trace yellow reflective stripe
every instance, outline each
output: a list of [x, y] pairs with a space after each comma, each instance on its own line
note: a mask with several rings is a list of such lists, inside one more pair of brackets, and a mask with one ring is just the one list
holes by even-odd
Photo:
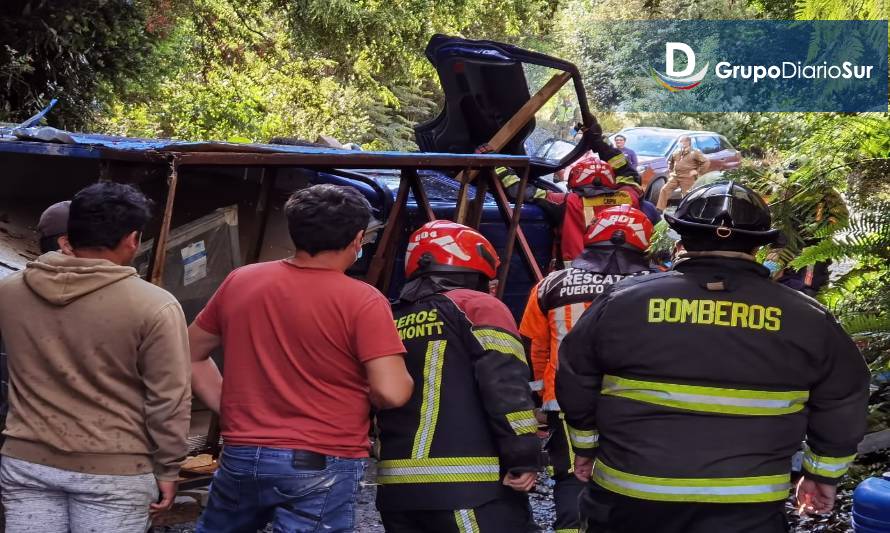
[[543, 189], [536, 189], [534, 193], [533, 194], [533, 198], [538, 199], [542, 199], [546, 198], [547, 194], [545, 190]]
[[554, 533], [579, 533], [581, 529], [575, 528], [564, 528], [562, 529], [558, 529], [554, 530]]
[[620, 471], [605, 464], [598, 458], [594, 466], [593, 477], [596, 483], [606, 489], [626, 496], [653, 501], [694, 502], [709, 503], [752, 503], [784, 500], [788, 496], [790, 487], [790, 474], [731, 478], [668, 478], [636, 475]]
[[618, 176], [616, 180], [618, 184], [630, 186], [637, 190], [638, 194], [643, 192], [642, 188], [636, 181], [633, 177], [629, 176]]
[[627, 163], [626, 158], [623, 153], [619, 153], [621, 154], [615, 156], [611, 158], [607, 161], [610, 166], [614, 169], [617, 169], [623, 166]]
[[601, 394], [626, 398], [653, 404], [693, 411], [714, 413], [761, 416], [790, 414], [802, 410], [809, 396], [809, 391], [764, 391], [684, 385], [629, 379], [605, 374], [603, 381]]
[[508, 169], [501, 167], [496, 170], [496, 172], [501, 181], [502, 185], [506, 188], [508, 188], [520, 182], [520, 178], [514, 173]]
[[848, 464], [854, 460], [856, 456], [856, 454], [840, 457], [821, 456], [816, 454], [807, 446], [805, 450], [805, 456], [808, 456], [819, 462], [834, 465]]
[[816, 454], [807, 446], [805, 449], [803, 460], [803, 467], [805, 471], [815, 475], [830, 478], [841, 478], [848, 470], [850, 465], [856, 457], [856, 454], [842, 457], [835, 457], [821, 456]]
[[509, 333], [494, 329], [484, 328], [473, 329], [473, 334], [485, 350], [492, 350], [517, 357], [522, 362], [526, 364], [525, 351], [523, 346], [519, 339]]
[[499, 466], [499, 458], [494, 456], [475, 456], [473, 457], [431, 457], [419, 459], [394, 459], [382, 460], [378, 462], [378, 469], [383, 468], [418, 467], [453, 466]]
[[379, 461], [377, 467], [377, 482], [381, 484], [463, 482], [499, 482], [500, 467], [498, 457], [451, 457], [449, 458], [434, 458], [412, 459], [386, 460]]
[[455, 521], [458, 527], [460, 533], [479, 533], [480, 531], [475, 514], [474, 509], [467, 509], [463, 510], [458, 510], [454, 511]]
[[513, 412], [505, 415], [508, 421], [518, 421], [523, 419], [530, 418], [534, 420], [534, 414], [532, 410], [525, 410], [521, 411]]
[[569, 425], [565, 422], [564, 418], [564, 414], [560, 412], [559, 414], [559, 418], [566, 440], [568, 444], [569, 460], [568, 472], [573, 474], [574, 470], [575, 453], [573, 444], [571, 438]]
[[533, 412], [530, 410], [507, 413], [505, 416], [509, 424], [516, 434], [519, 435], [537, 432], [538, 424]]
[[412, 451], [412, 457], [417, 458], [428, 457], [436, 426], [439, 408], [439, 393], [441, 386], [442, 370], [447, 340], [436, 340], [428, 343], [425, 359], [423, 375], [422, 402], [418, 429], [415, 435]]
[[581, 449], [592, 449], [598, 447], [599, 432], [595, 430], [581, 430], [574, 428], [570, 425], [566, 424], [569, 442], [574, 448]]
[[391, 484], [417, 484], [440, 483], [479, 483], [498, 482], [500, 478], [498, 473], [455, 473], [453, 474], [429, 474], [407, 475], [378, 475], [377, 482], [382, 485]]

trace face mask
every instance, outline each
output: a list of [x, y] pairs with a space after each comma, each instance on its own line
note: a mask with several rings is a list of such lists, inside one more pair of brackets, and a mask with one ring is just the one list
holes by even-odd
[[776, 262], [771, 260], [763, 261], [763, 265], [770, 271], [770, 276], [775, 276], [781, 269], [780, 265]]

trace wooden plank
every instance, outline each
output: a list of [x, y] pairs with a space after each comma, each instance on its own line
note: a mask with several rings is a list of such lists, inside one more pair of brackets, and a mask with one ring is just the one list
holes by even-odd
[[[493, 152], [500, 152], [534, 116], [571, 78], [571, 73], [564, 72], [555, 75], [513, 115], [495, 135], [488, 141], [487, 146]], [[471, 181], [478, 175], [478, 170], [463, 171], [456, 177], [459, 182]]]
[[528, 164], [528, 157], [498, 154], [464, 154], [414, 153], [381, 153], [350, 151], [332, 151], [325, 153], [241, 153], [219, 152], [175, 152], [180, 165], [247, 166], [281, 166], [315, 168], [340, 168], [344, 169], [397, 168], [441, 169], [485, 168], [492, 166], [508, 166], [521, 167]]
[[511, 210], [503, 185], [495, 175], [490, 178], [495, 198], [502, 216], [509, 225], [507, 238], [501, 270], [498, 275], [498, 285], [496, 295], [500, 300], [503, 296], [510, 263], [515, 243], [518, 239], [522, 256], [529, 270], [532, 274], [535, 282], [540, 281], [543, 276], [529, 245], [519, 224], [522, 202], [528, 180], [528, 169], [525, 169], [520, 178], [517, 194], [517, 202]]
[[[460, 224], [465, 224], [468, 208], [468, 193], [469, 181], [459, 179], [460, 186], [456, 202], [456, 209], [454, 221]], [[462, 171], [458, 174], [458, 178], [468, 172], [468, 169]]]
[[383, 278], [392, 261], [397, 242], [400, 220], [407, 209], [407, 203], [408, 193], [411, 185], [409, 180], [401, 179], [396, 199], [388, 218], [385, 222], [385, 227], [374, 256], [371, 261], [366, 278], [366, 282], [376, 287], [384, 293], [389, 280]]
[[402, 179], [408, 179], [410, 183], [412, 192], [416, 202], [428, 221], [436, 220], [436, 218], [423, 184], [416, 170], [417, 169], [404, 169], [402, 172]]
[[172, 222], [172, 215], [178, 181], [178, 161], [176, 157], [172, 157], [170, 164], [170, 173], [168, 177], [168, 188], [162, 222], [158, 237], [155, 242], [155, 252], [153, 266], [150, 281], [157, 286], [163, 286], [163, 275], [167, 250], [166, 249]]

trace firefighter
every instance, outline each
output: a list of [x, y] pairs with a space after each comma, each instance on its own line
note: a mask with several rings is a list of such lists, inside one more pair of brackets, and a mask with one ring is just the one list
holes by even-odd
[[574, 475], [574, 453], [569, 445], [567, 429], [555, 397], [554, 379], [556, 373], [558, 348], [563, 338], [580, 318], [583, 312], [604, 293], [605, 288], [626, 277], [651, 272], [645, 255], [653, 228], [651, 223], [643, 213], [627, 205], [605, 209], [584, 235], [584, 250], [567, 269], [553, 272], [533, 288], [519, 330], [530, 344], [530, 354], [535, 380], [531, 387], [539, 392], [550, 433], [546, 446], [550, 459], [552, 475], [555, 481], [554, 495], [556, 512], [554, 530], [558, 533], [578, 530], [578, 498], [584, 486]]
[[828, 311], [813, 300], [771, 281], [768, 270], [753, 259], [755, 250], [778, 239], [766, 204], [753, 190], [730, 181], [712, 184], [691, 192], [667, 221], [680, 235], [685, 252], [671, 271], [623, 280], [595, 302], [561, 343], [555, 390], [576, 452], [575, 473], [582, 480], [592, 479], [580, 497], [582, 530], [600, 532], [767, 533], [788, 531], [783, 506], [789, 494], [791, 457], [806, 438], [802, 478], [797, 489], [798, 503], [806, 513], [827, 513], [833, 508], [837, 483], [853, 459], [865, 429], [869, 374], [862, 355]]
[[416, 384], [412, 399], [403, 407], [378, 413], [379, 448], [377, 504], [386, 532], [522, 532], [534, 529], [526, 493], [534, 486], [541, 456], [532, 396], [528, 383], [529, 369], [513, 316], [505, 305], [488, 293], [488, 283], [495, 277], [499, 262], [495, 249], [481, 234], [463, 225], [439, 219], [424, 225], [410, 237], [405, 261], [407, 282], [393, 308], [395, 323], [407, 351], [406, 364]]
[[[627, 205], [645, 211], [653, 225], [660, 220], [660, 216], [652, 204], [641, 199], [643, 189], [630, 177], [617, 175], [612, 165], [591, 155], [576, 162], [569, 171], [568, 184], [569, 193], [560, 193], [550, 192], [530, 186], [526, 187], [526, 198], [547, 212], [554, 224], [561, 228], [560, 235], [559, 257], [563, 264], [569, 265], [584, 248], [583, 241], [585, 230], [603, 210], [619, 205]], [[502, 183], [511, 197], [515, 197], [519, 178], [508, 169], [502, 168], [498, 171]]]

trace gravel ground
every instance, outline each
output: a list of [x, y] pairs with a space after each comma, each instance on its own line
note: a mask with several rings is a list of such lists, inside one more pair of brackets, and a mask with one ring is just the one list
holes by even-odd
[[[849, 494], [846, 494], [844, 500], [839, 506], [839, 511], [827, 517], [801, 518], [795, 515], [793, 505], [789, 502], [787, 506], [792, 525], [792, 533], [851, 533], [849, 509], [850, 507]], [[363, 484], [358, 499], [356, 522], [356, 532], [361, 533], [384, 533], [374, 502], [376, 490], [373, 460], [366, 473], [366, 480]], [[535, 520], [542, 526], [552, 524], [555, 515], [553, 498], [552, 481], [547, 477], [539, 476], [538, 484], [530, 496], [532, 510]], [[189, 522], [173, 526], [157, 527], [151, 530], [155, 533], [194, 533], [195, 522]], [[550, 533], [554, 531], [548, 527], [541, 530], [545, 533]], [[265, 531], [271, 532], [271, 527]]]
[[[384, 533], [374, 502], [376, 494], [375, 475], [374, 463], [371, 461], [359, 494], [356, 511], [356, 532], [361, 533]], [[547, 477], [539, 477], [539, 482], [535, 490], [531, 495], [532, 508], [535, 519], [540, 524], [551, 524], [554, 517], [554, 507], [552, 497], [552, 482]], [[153, 528], [152, 533], [194, 533], [195, 522], [188, 522], [171, 526]], [[552, 533], [552, 529], [544, 529], [548, 533]], [[266, 529], [271, 533], [271, 527]]]

